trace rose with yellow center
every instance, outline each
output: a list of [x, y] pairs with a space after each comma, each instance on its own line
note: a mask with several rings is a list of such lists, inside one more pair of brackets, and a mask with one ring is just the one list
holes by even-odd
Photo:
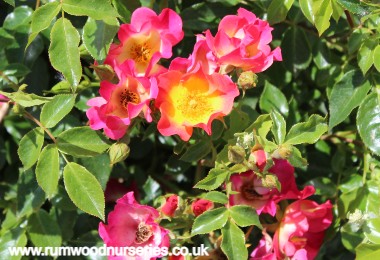
[[172, 10], [165, 8], [158, 16], [153, 10], [143, 7], [135, 10], [132, 15], [130, 24], [122, 24], [119, 29], [118, 36], [120, 43], [111, 45], [110, 50], [105, 60], [105, 64], [111, 65], [116, 72], [121, 70], [120, 65], [127, 61], [134, 61], [135, 75], [142, 76], [146, 76], [154, 74], [163, 68], [156, 63], [162, 58], [170, 58], [172, 55], [172, 47], [178, 43], [182, 39], [184, 34], [182, 30], [182, 21], [179, 15]]
[[228, 76], [222, 75], [215, 73], [210, 75], [204, 74], [200, 68], [199, 70], [193, 73], [188, 73], [172, 70], [160, 75], [158, 79], [159, 94], [156, 100], [156, 105], [159, 109], [161, 113], [161, 117], [158, 123], [158, 129], [160, 133], [166, 136], [177, 134], [185, 141], [189, 140], [192, 134], [194, 126], [204, 129], [207, 134], [211, 135], [211, 125], [213, 120], [229, 114], [232, 109], [234, 98], [240, 94], [236, 86]]

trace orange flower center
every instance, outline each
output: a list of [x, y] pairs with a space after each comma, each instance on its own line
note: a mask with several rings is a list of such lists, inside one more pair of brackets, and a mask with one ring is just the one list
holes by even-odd
[[127, 89], [125, 89], [121, 92], [120, 97], [120, 103], [123, 107], [127, 109], [128, 102], [129, 103], [137, 104], [140, 103], [140, 97], [137, 93]]
[[131, 49], [131, 57], [135, 62], [140, 63], [148, 63], [150, 60], [152, 56], [152, 48], [145, 42], [146, 43], [138, 44], [134, 44]]
[[141, 244], [149, 240], [149, 239], [153, 234], [151, 227], [143, 222], [140, 222], [137, 228], [135, 242], [137, 244]]

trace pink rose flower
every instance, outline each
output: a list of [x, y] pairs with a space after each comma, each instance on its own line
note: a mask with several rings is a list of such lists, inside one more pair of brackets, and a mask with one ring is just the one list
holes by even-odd
[[0, 94], [0, 123], [1, 123], [3, 119], [6, 115], [8, 112], [9, 106], [8, 101], [10, 100], [6, 97]]
[[266, 233], [266, 232], [265, 228], [262, 232], [263, 236], [258, 245], [252, 252], [250, 256], [249, 260], [276, 260], [276, 256], [274, 252], [273, 243], [272, 239], [270, 235]]
[[121, 44], [112, 44], [108, 56], [104, 62], [114, 67], [115, 71], [120, 70], [119, 66], [127, 60], [132, 60], [135, 65], [135, 71], [138, 76], [150, 75], [152, 70], [156, 70], [155, 66], [160, 58], [170, 58], [172, 55], [172, 47], [176, 44], [183, 38], [184, 34], [182, 30], [182, 21], [179, 15], [170, 9], [166, 8], [158, 15], [152, 10], [146, 7], [142, 7], [135, 10], [131, 17], [131, 23], [121, 25], [118, 35]]
[[[277, 176], [278, 180], [281, 184], [281, 191], [279, 191], [275, 188], [268, 188], [263, 186], [262, 181], [252, 170], [241, 174], [233, 174], [230, 179], [232, 183], [232, 190], [240, 192], [237, 194], [230, 195], [230, 204], [233, 205], [241, 205], [239, 204], [249, 205], [256, 209], [258, 214], [267, 213], [274, 216], [276, 212], [276, 204], [280, 201], [286, 199], [302, 199], [314, 194], [315, 190], [313, 186], [307, 186], [301, 191], [298, 190], [295, 179], [293, 166], [286, 160], [278, 159], [274, 159], [274, 165], [269, 170], [269, 172]], [[265, 152], [260, 150], [253, 153], [256, 158], [256, 164], [261, 171], [265, 167], [266, 161]]]
[[162, 114], [157, 127], [161, 135], [168, 136], [178, 134], [182, 140], [187, 141], [190, 139], [194, 127], [202, 128], [207, 134], [211, 135], [211, 125], [213, 120], [227, 115], [232, 111], [234, 98], [240, 94], [236, 86], [228, 76], [215, 73], [207, 75], [199, 67], [198, 70], [190, 73], [177, 70], [171, 70], [158, 76], [158, 80], [159, 92], [155, 104]]
[[119, 67], [123, 70], [118, 72], [118, 76], [120, 80], [118, 84], [113, 84], [107, 81], [102, 81], [100, 85], [100, 91], [101, 97], [97, 97], [89, 100], [87, 105], [91, 107], [86, 113], [89, 119], [90, 127], [95, 130], [104, 129], [105, 134], [112, 139], [116, 140], [123, 137], [132, 119], [138, 116], [142, 113], [148, 122], [152, 122], [151, 111], [148, 105], [152, 99], [156, 98], [158, 91], [157, 84], [155, 78], [139, 77], [134, 77], [133, 64], [131, 61], [127, 61]]
[[219, 60], [219, 65], [231, 65], [246, 70], [250, 70], [256, 73], [261, 72], [265, 70], [272, 65], [273, 61], [281, 61], [282, 59], [281, 51], [279, 47], [272, 51], [269, 45], [272, 40], [272, 36], [271, 32], [273, 29], [267, 22], [258, 18], [252, 13], [243, 8], [238, 8], [238, 15], [228, 15], [223, 18], [219, 24], [218, 31], [214, 38], [209, 30], [205, 32], [207, 43]]
[[200, 68], [205, 74], [209, 75], [219, 71], [218, 70], [217, 60], [209, 47], [206, 41], [202, 35], [197, 35], [197, 41], [194, 47], [192, 54], [187, 58], [178, 57], [173, 60], [170, 65], [169, 70], [175, 70], [183, 72], [183, 73], [194, 72], [198, 71]]
[[[159, 216], [159, 212], [155, 209], [149, 206], [141, 205], [135, 201], [133, 192], [129, 192], [120, 199], [117, 202], [113, 211], [108, 214], [108, 225], [101, 222], [99, 225], [99, 235], [107, 246], [118, 247], [141, 247], [148, 246], [160, 248], [169, 246], [168, 230], [165, 229], [159, 226], [155, 221]], [[154, 255], [154, 250], [150, 250], [152, 255], [132, 256], [127, 256], [120, 258], [120, 256], [109, 256], [109, 259], [129, 259], [142, 260], [155, 259], [162, 256], [160, 255]]]
[[331, 225], [333, 216], [332, 213], [332, 205], [328, 200], [326, 203], [319, 205], [316, 202], [308, 200], [300, 200], [291, 204], [287, 207], [276, 231], [273, 240], [263, 229], [263, 236], [258, 245], [251, 254], [250, 260], [271, 260], [280, 259], [303, 260], [310, 260], [316, 257], [323, 242], [325, 231]]
[[295, 260], [314, 259], [317, 255], [320, 248], [323, 242], [325, 231], [331, 225], [333, 217], [332, 210], [332, 205], [329, 200], [326, 203], [319, 205], [315, 202], [310, 200], [299, 200], [289, 205], [286, 209], [283, 217], [273, 239], [273, 247], [278, 259], [290, 258]]
[[212, 208], [213, 208], [214, 205], [213, 202], [209, 201], [209, 200], [197, 198], [192, 204], [191, 207], [192, 211], [196, 217], [200, 215], [206, 211]]
[[179, 199], [178, 195], [173, 194], [173, 195], [170, 196], [166, 198], [166, 201], [164, 205], [162, 206], [161, 211], [164, 215], [171, 217], [173, 217], [175, 212], [176, 211], [178, 207]]

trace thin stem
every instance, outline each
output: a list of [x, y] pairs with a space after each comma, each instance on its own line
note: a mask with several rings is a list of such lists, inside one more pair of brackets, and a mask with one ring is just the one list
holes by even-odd
[[367, 151], [365, 151], [363, 157], [363, 186], [366, 182], [367, 173], [369, 169], [369, 155]]
[[35, 123], [44, 130], [47, 134], [52, 140], [56, 145], [57, 142], [55, 138], [49, 130], [44, 126], [43, 125], [43, 124], [32, 115], [29, 112], [25, 111], [24, 112], [24, 116], [29, 119]]
[[0, 72], [0, 77], [1, 77], [10, 84], [13, 90], [17, 91], [19, 87], [16, 83], [11, 80], [8, 76], [1, 71]]
[[351, 28], [351, 29], [355, 28], [355, 26], [353, 20], [349, 11], [347, 10], [344, 11], [344, 12], [347, 18], [347, 20]]
[[246, 233], [245, 236], [245, 240], [247, 241], [249, 236], [253, 230], [254, 229], [254, 225], [250, 226], [250, 227]]
[[361, 141], [352, 139], [350, 138], [348, 138], [334, 134], [326, 134], [328, 135], [323, 135], [321, 138], [321, 140], [330, 140], [334, 138], [336, 138], [340, 140], [345, 142], [354, 144], [358, 146], [362, 146], [364, 145]]
[[60, 152], [61, 155], [68, 165], [69, 162], [67, 158], [64, 154], [65, 153]]
[[35, 9], [37, 10], [40, 6], [40, 0], [36, 0], [36, 5]]

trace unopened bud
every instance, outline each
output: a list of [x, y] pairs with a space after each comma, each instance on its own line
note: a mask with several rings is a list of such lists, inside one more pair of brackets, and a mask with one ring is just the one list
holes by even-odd
[[16, 102], [12, 108], [13, 113], [18, 114], [19, 114], [19, 115], [24, 113], [24, 111], [25, 111], [23, 107], [17, 103]]
[[109, 150], [110, 161], [111, 165], [124, 160], [129, 156], [130, 150], [129, 146], [126, 143], [122, 142], [117, 142], [112, 145]]
[[238, 79], [238, 84], [241, 89], [246, 90], [256, 86], [258, 81], [258, 78], [256, 74], [251, 71], [246, 71], [241, 73]]
[[271, 189], [276, 188], [280, 191], [281, 189], [281, 185], [276, 175], [268, 174], [262, 178], [262, 185], [267, 188]]
[[240, 146], [236, 145], [234, 146], [229, 146], [228, 149], [228, 157], [229, 161], [233, 163], [238, 164], [242, 163], [245, 159], [246, 153], [244, 148]]
[[274, 151], [272, 155], [272, 158], [281, 159], [286, 159], [290, 156], [292, 151], [290, 146], [279, 146], [279, 148]]

